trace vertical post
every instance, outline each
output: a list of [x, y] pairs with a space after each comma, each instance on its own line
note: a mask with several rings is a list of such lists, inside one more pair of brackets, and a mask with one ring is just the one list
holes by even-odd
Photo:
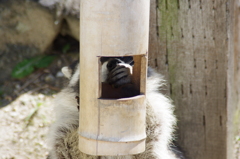
[[164, 1], [152, 1], [151, 15], [150, 42], [150, 65], [157, 68], [159, 72], [163, 73], [169, 82], [169, 94], [172, 98], [176, 107], [176, 112], [178, 119], [178, 143], [185, 151], [187, 157], [195, 159], [233, 159], [234, 139], [234, 134], [239, 124], [240, 111], [239, 104], [239, 79], [240, 75], [239, 66], [239, 25], [237, 20], [239, 11], [237, 1], [232, 0], [214, 1], [195, 1], [168, 0]]
[[[105, 155], [125, 155], [141, 153], [145, 150], [145, 140], [146, 136], [145, 129], [145, 93], [148, 44], [149, 18], [149, 10], [150, 0], [111, 0], [113, 1], [105, 0], [98, 1], [92, 0], [81, 0], [80, 9], [80, 49], [80, 98], [79, 149], [84, 153], [98, 156]], [[103, 57], [133, 56], [137, 61], [133, 73], [135, 83], [139, 90], [140, 94], [132, 98], [112, 99], [101, 99], [100, 63], [98, 58]], [[91, 71], [91, 76], [88, 75]]]

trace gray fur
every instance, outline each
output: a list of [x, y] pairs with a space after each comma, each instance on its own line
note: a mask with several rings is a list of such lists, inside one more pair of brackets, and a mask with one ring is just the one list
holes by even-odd
[[[128, 156], [95, 156], [86, 155], [79, 151], [78, 146], [78, 139], [78, 135], [79, 113], [77, 107], [77, 102], [74, 96], [78, 96], [78, 92], [74, 91], [74, 85], [77, 85], [79, 81], [79, 67], [77, 64], [75, 73], [71, 75], [69, 85], [58, 94], [55, 101], [56, 122], [52, 125], [49, 137], [49, 143], [51, 150], [49, 155], [49, 159], [180, 159], [180, 157], [176, 157], [172, 150], [171, 151], [170, 145], [174, 137], [173, 134], [174, 128], [176, 123], [176, 119], [173, 113], [173, 106], [171, 100], [159, 92], [159, 87], [161, 87], [164, 83], [162, 76], [150, 68], [148, 69], [147, 88], [147, 94], [146, 98], [147, 102], [146, 106], [147, 110], [146, 127], [147, 138], [146, 141], [146, 151], [142, 153], [136, 155]], [[69, 77], [69, 74], [66, 75]]]

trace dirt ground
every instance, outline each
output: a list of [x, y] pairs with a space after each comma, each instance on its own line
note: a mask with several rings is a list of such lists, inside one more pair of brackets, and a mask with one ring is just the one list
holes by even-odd
[[50, 125], [53, 121], [54, 117], [52, 114], [52, 100], [55, 95], [46, 96], [42, 94], [37, 94], [25, 93], [20, 96], [14, 101], [10, 104], [0, 110], [1, 121], [0, 126], [1, 127], [0, 132], [0, 149], [1, 159], [44, 159], [48, 154], [46, 138], [47, 133]]
[[[10, 78], [1, 83], [0, 84], [0, 120], [1, 118], [0, 127], [0, 159], [46, 159], [48, 154], [47, 139], [47, 135], [51, 124], [54, 120], [53, 105], [53, 101], [56, 94], [58, 92], [63, 88], [66, 83], [66, 79], [61, 72], [61, 68], [70, 64], [79, 58], [79, 42], [68, 37], [63, 37], [59, 36], [55, 41], [49, 53], [56, 55], [56, 58], [51, 65], [46, 68], [38, 69], [28, 76], [21, 79], [14, 79]], [[63, 48], [66, 44], [70, 45], [67, 53]]]
[[68, 65], [75, 59], [78, 59], [78, 54], [65, 54], [57, 57], [53, 63], [47, 68], [37, 70], [26, 78], [20, 80], [12, 79], [5, 81], [1, 87], [3, 93], [0, 98], [0, 116], [1, 120], [0, 125], [0, 159], [43, 159], [47, 157], [48, 153], [46, 138], [50, 126], [54, 119], [53, 106], [53, 99], [57, 92], [59, 92], [66, 82], [61, 71], [61, 67]]

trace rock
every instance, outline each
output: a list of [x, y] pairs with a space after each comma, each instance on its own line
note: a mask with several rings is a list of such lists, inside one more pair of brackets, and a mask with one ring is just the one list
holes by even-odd
[[54, 21], [55, 21], [54, 17], [55, 13], [33, 1], [25, 0], [0, 0], [0, 55], [0, 82], [7, 78], [10, 74], [15, 64], [21, 61], [26, 58], [35, 56], [44, 52], [52, 43], [52, 42], [60, 31], [60, 24], [55, 26]]
[[67, 16], [66, 18], [67, 26], [68, 26], [66, 30], [67, 30], [67, 34], [71, 35], [73, 37], [77, 40], [79, 41], [80, 39], [80, 26], [79, 19], [76, 18], [72, 16]]
[[69, 35], [73, 37], [77, 40], [79, 40], [79, 0], [12, 0], [0, 0], [0, 67], [0, 83], [1, 83], [10, 76], [13, 68], [16, 64], [24, 59], [36, 56], [45, 52], [52, 44], [58, 34], [65, 34]]
[[57, 18], [60, 23], [65, 20], [66, 20], [66, 25], [63, 25], [62, 30], [62, 34], [66, 34], [70, 35], [76, 39], [79, 40], [79, 24], [80, 6], [80, 0], [40, 0], [39, 3], [44, 6], [50, 8], [52, 11], [55, 7], [56, 11], [56, 14]]

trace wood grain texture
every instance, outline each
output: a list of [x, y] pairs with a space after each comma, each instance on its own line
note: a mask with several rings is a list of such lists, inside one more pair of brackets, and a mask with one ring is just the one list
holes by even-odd
[[238, 69], [239, 49], [235, 46], [239, 46], [239, 41], [236, 36], [238, 24], [236, 20], [238, 10], [236, 1], [232, 0], [216, 0], [212, 1], [194, 0], [151, 0], [150, 29], [149, 60], [149, 65], [155, 68], [169, 81], [167, 94], [171, 96], [176, 106], [176, 113], [179, 120], [177, 133], [178, 143], [186, 152], [188, 159], [233, 159], [233, 139], [235, 127], [234, 123], [239, 120], [239, 99], [238, 95], [239, 85], [236, 81], [239, 81], [239, 69]]

